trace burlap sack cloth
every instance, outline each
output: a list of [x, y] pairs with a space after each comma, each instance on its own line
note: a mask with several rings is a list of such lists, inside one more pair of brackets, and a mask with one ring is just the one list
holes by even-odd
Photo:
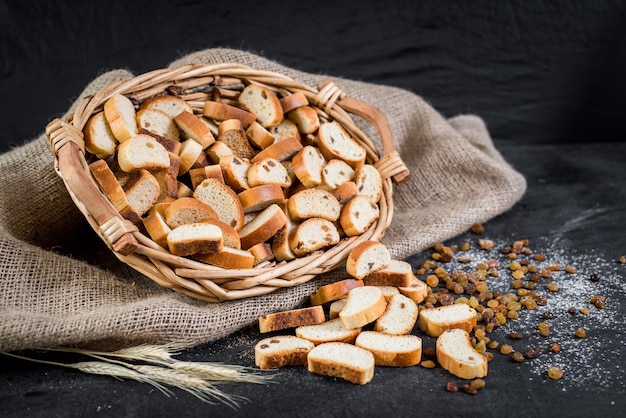
[[[218, 304], [202, 302], [161, 287], [116, 259], [99, 240], [70, 198], [64, 185], [53, 169], [53, 158], [46, 135], [37, 138], [0, 156], [0, 175], [3, 180], [0, 192], [0, 351], [50, 347], [74, 346], [104, 349], [146, 343], [158, 344], [176, 341], [191, 346], [218, 339], [256, 322], [259, 315], [302, 305], [310, 294], [321, 285], [347, 276], [341, 268], [294, 288], [282, 289], [264, 296]], [[483, 121], [478, 116], [462, 115], [447, 120], [420, 97], [402, 89], [331, 77], [349, 96], [376, 106], [388, 116], [396, 147], [412, 174], [408, 182], [394, 188], [394, 218], [383, 239], [395, 258], [403, 258], [467, 230], [474, 222], [483, 222], [511, 208], [525, 192], [526, 180], [506, 162], [495, 148]], [[188, 55], [173, 63], [170, 68], [197, 61], [202, 63], [237, 62], [259, 69], [279, 72], [312, 86], [327, 75], [303, 73], [251, 53], [228, 49], [210, 49]], [[128, 71], [116, 70], [103, 74], [90, 83], [78, 99], [95, 92], [112, 82], [133, 77]], [[359, 126], [374, 142], [378, 139], [375, 129], [365, 121], [357, 120]]]

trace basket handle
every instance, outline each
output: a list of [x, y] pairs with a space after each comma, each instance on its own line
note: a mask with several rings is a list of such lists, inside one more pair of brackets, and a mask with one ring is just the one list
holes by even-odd
[[138, 245], [133, 233], [139, 229], [129, 221], [124, 219], [98, 189], [89, 175], [84, 158], [84, 142], [82, 132], [74, 126], [57, 118], [50, 122], [46, 127], [46, 134], [49, 140], [52, 151], [56, 158], [55, 167], [58, 173], [63, 179], [72, 197], [80, 202], [79, 208], [86, 215], [88, 220], [95, 222], [100, 233], [109, 247], [114, 251], [123, 255], [128, 255], [135, 251]]
[[373, 125], [376, 129], [381, 139], [382, 145], [382, 154], [379, 160], [373, 164], [381, 173], [385, 177], [391, 177], [395, 184], [400, 184], [408, 180], [410, 176], [410, 172], [407, 166], [405, 165], [393, 144], [393, 137], [391, 129], [387, 119], [383, 112], [377, 108], [369, 104], [348, 96], [331, 80], [327, 78], [322, 80], [318, 84], [318, 88], [319, 92], [316, 97], [327, 112], [335, 104], [347, 111], [363, 118]]

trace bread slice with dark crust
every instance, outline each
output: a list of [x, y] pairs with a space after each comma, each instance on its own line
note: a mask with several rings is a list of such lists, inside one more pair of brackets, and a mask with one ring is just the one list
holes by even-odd
[[307, 340], [290, 335], [281, 335], [262, 339], [258, 341], [254, 348], [256, 366], [263, 370], [272, 369], [276, 369], [289, 366], [301, 366], [307, 364], [307, 355], [313, 349], [314, 344]]
[[262, 333], [277, 331], [304, 326], [320, 324], [326, 321], [325, 314], [322, 306], [313, 306], [294, 309], [267, 314], [259, 317], [259, 331]]
[[172, 254], [182, 256], [192, 255], [198, 253], [208, 253], [221, 251], [223, 247], [222, 231], [215, 225], [201, 222], [197, 223], [184, 224], [173, 229], [167, 236], [167, 242], [169, 250]]

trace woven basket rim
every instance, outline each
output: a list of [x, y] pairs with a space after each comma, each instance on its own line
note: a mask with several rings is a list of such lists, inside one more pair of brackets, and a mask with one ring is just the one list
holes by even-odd
[[[350, 250], [365, 240], [379, 240], [391, 222], [393, 215], [392, 182], [401, 183], [408, 175], [408, 170], [393, 148], [393, 141], [387, 119], [378, 109], [349, 97], [329, 79], [324, 79], [315, 88], [278, 72], [259, 70], [243, 64], [235, 63], [207, 64], [193, 63], [174, 68], [158, 69], [110, 84], [94, 94], [84, 97], [73, 112], [64, 120], [55, 119], [45, 128], [55, 159], [55, 170], [62, 179], [73, 201], [94, 230], [120, 260], [162, 286], [197, 299], [212, 302], [240, 299], [271, 293], [281, 288], [295, 286], [306, 282], [318, 275], [336, 268], [344, 263]], [[101, 110], [105, 101], [117, 94], [124, 94], [137, 104], [150, 97], [162, 94], [172, 94], [186, 100], [195, 111], [201, 107], [202, 90], [236, 81], [259, 84], [284, 94], [303, 93], [324, 119], [338, 121], [366, 150], [366, 161], [377, 168], [383, 178], [383, 193], [379, 203], [380, 217], [364, 234], [342, 239], [337, 245], [291, 261], [263, 262], [249, 269], [230, 270], [171, 254], [123, 218], [99, 189], [88, 167], [82, 131], [89, 118]], [[382, 142], [382, 153], [375, 144], [355, 123], [351, 115], [360, 116], [375, 126]]]

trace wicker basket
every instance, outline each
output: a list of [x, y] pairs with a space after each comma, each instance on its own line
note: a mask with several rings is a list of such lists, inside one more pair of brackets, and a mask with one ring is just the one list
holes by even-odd
[[[224, 63], [215, 65], [192, 64], [173, 69], [162, 69], [149, 72], [128, 80], [111, 84], [94, 95], [84, 98], [66, 120], [55, 119], [45, 128], [55, 159], [55, 170], [63, 180], [72, 199], [94, 230], [120, 260], [153, 280], [160, 285], [197, 299], [213, 302], [245, 298], [269, 293], [281, 288], [299, 285], [344, 263], [351, 249], [364, 240], [379, 240], [389, 225], [393, 216], [392, 182], [401, 183], [410, 175], [408, 170], [393, 147], [391, 131], [387, 119], [377, 108], [346, 96], [331, 80], [324, 80], [314, 89], [280, 73], [258, 70], [241, 64]], [[362, 235], [342, 239], [336, 246], [287, 262], [263, 262], [250, 269], [228, 270], [183, 257], [173, 255], [139, 231], [137, 227], [120, 215], [99, 188], [89, 170], [87, 161], [94, 158], [85, 149], [82, 130], [90, 116], [102, 110], [104, 102], [115, 94], [124, 94], [136, 103], [163, 93], [173, 94], [187, 101], [197, 113], [201, 113], [204, 100], [211, 100], [213, 87], [234, 84], [259, 83], [281, 94], [302, 92], [316, 109], [321, 119], [338, 121], [367, 151], [367, 161], [375, 166], [383, 177], [383, 196], [379, 203], [380, 219]], [[381, 139], [382, 151], [380, 155], [370, 139], [356, 126], [349, 113], [362, 117], [375, 127]]]

